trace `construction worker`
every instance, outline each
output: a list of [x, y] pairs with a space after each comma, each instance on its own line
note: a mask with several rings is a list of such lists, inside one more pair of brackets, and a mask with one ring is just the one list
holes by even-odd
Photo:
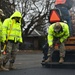
[[[15, 65], [14, 67], [13, 65], [15, 61], [16, 55], [17, 49], [18, 51], [19, 43], [20, 43], [24, 42], [22, 41], [22, 37], [21, 24], [22, 15], [21, 14], [19, 11], [15, 11], [10, 17], [10, 18], [5, 19], [3, 23], [3, 31], [2, 29], [3, 37], [3, 41], [6, 45], [7, 49], [7, 53], [6, 57], [3, 62], [3, 66], [5, 67], [7, 62], [8, 62], [8, 59], [10, 63], [9, 64], [9, 70], [14, 69], [16, 69]], [[4, 44], [4, 46], [5, 46], [5, 45]]]
[[54, 23], [49, 26], [48, 33], [48, 43], [49, 47], [48, 52], [48, 59], [44, 62], [46, 63], [47, 62], [51, 62], [52, 60], [52, 52], [53, 54], [55, 44], [59, 44], [58, 49], [59, 47], [60, 57], [59, 63], [63, 63], [64, 62], [65, 52], [65, 45], [64, 44], [66, 40], [69, 36], [69, 28], [67, 24], [63, 22], [57, 22], [55, 23]]
[[67, 21], [68, 25], [69, 25], [70, 35], [71, 37], [72, 35], [72, 26], [70, 25], [72, 25], [70, 16], [69, 11], [72, 7], [74, 3], [73, 0], [56, 0], [55, 3], [55, 7], [59, 9], [60, 9], [60, 10], [62, 14], [62, 19]]
[[3, 56], [1, 51], [2, 47], [2, 18], [5, 16], [2, 9], [0, 9], [0, 71], [4, 71], [2, 70], [6, 71], [10, 70], [4, 67], [3, 66], [3, 57], [5, 56]]

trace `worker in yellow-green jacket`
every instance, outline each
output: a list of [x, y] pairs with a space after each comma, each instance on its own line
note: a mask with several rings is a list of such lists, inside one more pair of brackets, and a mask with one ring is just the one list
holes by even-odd
[[10, 69], [6, 69], [8, 68], [3, 67], [3, 63], [4, 55], [2, 55], [2, 49], [1, 51], [2, 47], [2, 41], [3, 43], [2, 38], [2, 32], [3, 20], [4, 16], [5, 16], [3, 11], [4, 10], [0, 9], [0, 71], [8, 71]]
[[[9, 60], [9, 69], [15, 69], [15, 66], [13, 66], [14, 62], [15, 62], [16, 54], [17, 51], [19, 46], [19, 42], [20, 43], [24, 42], [22, 40], [22, 36], [21, 23], [22, 16], [20, 12], [19, 11], [15, 11], [10, 17], [10, 18], [5, 19], [3, 23], [3, 30], [2, 31], [3, 39], [2, 39], [5, 44], [4, 47], [5, 47], [6, 44], [6, 48], [7, 52], [6, 57], [3, 62], [3, 63], [4, 68], [6, 64]], [[4, 48], [2, 49], [6, 50]]]
[[60, 58], [59, 63], [63, 63], [64, 62], [65, 52], [65, 44], [64, 44], [66, 40], [69, 36], [70, 35], [69, 30], [69, 28], [67, 24], [63, 22], [55, 22], [57, 23], [53, 23], [53, 24], [49, 26], [48, 31], [48, 38], [47, 36], [48, 40], [48, 46], [49, 44], [48, 54], [48, 59], [44, 61], [46, 62], [44, 63], [51, 62], [52, 62], [52, 52], [53, 54], [55, 44], [58, 44], [59, 51], [60, 55], [59, 54]]

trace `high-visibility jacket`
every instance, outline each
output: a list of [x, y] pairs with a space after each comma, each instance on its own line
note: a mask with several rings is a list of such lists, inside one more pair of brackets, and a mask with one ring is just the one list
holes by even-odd
[[60, 23], [62, 27], [62, 31], [61, 31], [57, 33], [54, 31], [54, 27], [55, 23], [53, 23], [53, 24], [49, 26], [48, 31], [48, 36], [47, 39], [48, 37], [48, 42], [49, 46], [52, 46], [53, 45], [53, 41], [54, 37], [60, 38], [60, 42], [62, 43], [63, 41], [69, 37], [69, 28], [67, 24], [62, 22], [60, 22]]
[[55, 5], [60, 4], [65, 4], [66, 0], [56, 0], [55, 3]]
[[0, 18], [0, 42], [2, 42], [2, 22]]
[[[15, 12], [14, 13], [10, 18], [5, 19], [4, 23], [3, 21], [3, 26], [2, 33], [3, 37], [2, 35], [3, 39], [2, 39], [4, 43], [8, 37], [8, 40], [13, 40], [15, 42], [22, 42], [22, 37], [21, 24], [21, 19], [22, 17], [20, 12], [17, 11]], [[20, 17], [20, 19], [19, 23], [17, 22], [15, 21], [17, 20], [13, 19], [13, 17]]]

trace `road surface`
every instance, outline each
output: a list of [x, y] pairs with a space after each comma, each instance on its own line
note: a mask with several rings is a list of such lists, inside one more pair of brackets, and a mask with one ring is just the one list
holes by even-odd
[[[41, 63], [43, 55], [42, 53], [39, 53], [35, 54], [18, 54], [17, 57], [15, 64], [14, 65], [18, 68], [15, 70], [6, 71], [2, 71], [1, 70], [0, 75], [75, 75], [75, 69], [57, 69], [53, 68], [52, 70], [52, 68], [48, 68], [42, 67]], [[8, 64], [7, 65], [8, 67]]]

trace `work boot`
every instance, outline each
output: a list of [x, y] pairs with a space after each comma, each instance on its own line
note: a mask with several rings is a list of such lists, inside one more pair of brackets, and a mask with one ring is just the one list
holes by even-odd
[[8, 71], [10, 70], [6, 68], [1, 65], [0, 67], [0, 71]]
[[11, 64], [10, 62], [9, 66], [9, 70], [13, 70], [16, 69], [15, 65], [14, 67], [12, 62]]
[[64, 58], [62, 56], [59, 61], [59, 63], [63, 63], [64, 62]]
[[45, 63], [52, 62], [52, 58], [50, 57], [49, 56], [47, 60], [45, 60]]

